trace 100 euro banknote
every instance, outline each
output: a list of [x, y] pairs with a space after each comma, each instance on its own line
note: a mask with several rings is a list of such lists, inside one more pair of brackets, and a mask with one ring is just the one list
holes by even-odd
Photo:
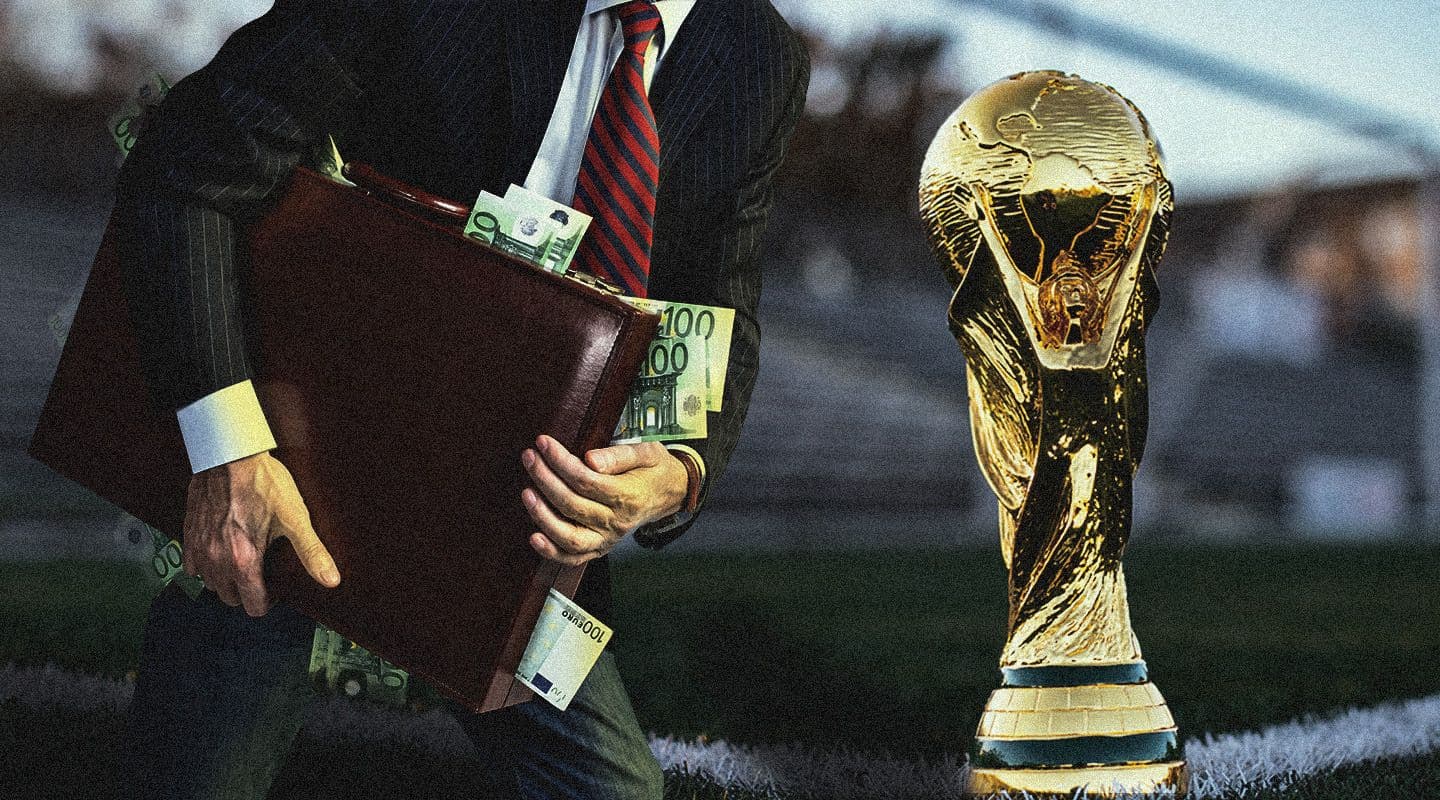
[[706, 410], [717, 412], [722, 410], [724, 386], [728, 372], [729, 355], [736, 310], [729, 308], [681, 303], [649, 298], [627, 297], [620, 298], [635, 308], [661, 316], [656, 336], [663, 337], [686, 337], [697, 334], [705, 343], [707, 388]]
[[567, 272], [591, 221], [590, 216], [528, 189], [512, 184], [503, 198], [484, 191], [479, 195], [472, 209], [464, 230], [466, 236], [524, 260], [540, 268], [563, 275]]
[[119, 158], [123, 161], [129, 155], [143, 127], [146, 117], [163, 99], [171, 87], [167, 80], [159, 73], [152, 73], [149, 81], [139, 87], [135, 96], [128, 98], [119, 111], [110, 117], [107, 123], [111, 134], [120, 152]]
[[591, 222], [590, 216], [524, 187], [511, 184], [503, 199], [518, 217], [548, 220], [555, 224], [545, 251], [539, 263], [542, 268], [562, 275], [566, 273]]
[[515, 677], [557, 708], [565, 710], [596, 662], [612, 634], [612, 630], [561, 593], [551, 589], [526, 649], [516, 670]]
[[204, 588], [203, 581], [183, 571], [181, 545], [157, 529], [125, 512], [116, 523], [116, 534], [122, 536], [132, 544], [146, 549], [150, 557], [145, 564], [145, 574], [152, 591], [158, 592], [173, 582], [180, 586], [193, 601]]
[[464, 230], [464, 235], [531, 263], [542, 267], [552, 238], [561, 228], [560, 223], [543, 215], [538, 209], [520, 207], [488, 192], [482, 192], [477, 199]]
[[706, 341], [697, 331], [685, 336], [657, 336], [650, 344], [645, 363], [632, 386], [614, 436], [614, 443], [662, 442], [704, 438], [707, 434], [707, 399], [708, 394]]

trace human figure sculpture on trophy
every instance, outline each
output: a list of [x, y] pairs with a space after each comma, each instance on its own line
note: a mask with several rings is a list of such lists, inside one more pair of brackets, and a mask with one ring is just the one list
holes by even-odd
[[978, 461], [999, 502], [1001, 550], [1009, 575], [1008, 638], [1000, 661], [1004, 684], [992, 694], [979, 724], [967, 790], [973, 795], [1022, 790], [1041, 795], [1070, 797], [1078, 788], [1102, 795], [1162, 789], [1185, 792], [1187, 775], [1174, 720], [1149, 676], [1131, 625], [1121, 558], [1132, 524], [1132, 480], [1142, 456], [1147, 420], [1144, 334], [1159, 302], [1154, 273], [1165, 247], [1173, 201], [1159, 148], [1140, 110], [1110, 87], [1055, 71], [1016, 74], [974, 93], [945, 122], [928, 150], [921, 177], [919, 206], [935, 251], [954, 290], [948, 324], [965, 354], [973, 437]]

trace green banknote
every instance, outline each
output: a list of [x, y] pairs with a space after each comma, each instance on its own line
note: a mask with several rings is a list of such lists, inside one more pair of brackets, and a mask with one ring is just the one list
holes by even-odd
[[123, 514], [115, 527], [135, 546], [148, 541], [150, 557], [145, 566], [146, 577], [153, 590], [157, 593], [174, 580], [193, 601], [205, 587], [200, 579], [183, 572], [181, 545], [157, 529], [128, 514]]
[[566, 709], [611, 637], [612, 629], [590, 615], [568, 598], [552, 589], [547, 597], [530, 640], [515, 673], [516, 678], [561, 710]]
[[560, 222], [550, 218], [539, 209], [518, 206], [487, 192], [482, 192], [477, 199], [464, 230], [466, 236], [543, 268], [547, 252], [553, 237], [561, 228]]
[[650, 344], [646, 361], [631, 388], [614, 437], [614, 443], [660, 442], [705, 438], [707, 434], [707, 351], [705, 338], [693, 329], [687, 336], [657, 336]]
[[[393, 705], [405, 705], [409, 682], [408, 673], [350, 641], [327, 627], [320, 625], [315, 630], [308, 674], [317, 687], [352, 697], [362, 697]], [[193, 601], [205, 587], [202, 580], [183, 572], [180, 544], [153, 527], [125, 513], [117, 524], [117, 530], [136, 546], [148, 538], [152, 551], [146, 569], [147, 578], [156, 593], [174, 580]]]
[[406, 704], [409, 685], [408, 673], [323, 625], [317, 625], [312, 641], [312, 652], [307, 673], [317, 690], [399, 706]]
[[156, 73], [144, 84], [138, 90], [136, 95], [128, 100], [108, 121], [109, 130], [120, 151], [120, 161], [128, 156], [142, 130], [146, 116], [163, 98], [171, 87], [164, 77]]
[[567, 273], [580, 243], [592, 220], [590, 216], [524, 187], [512, 184], [502, 200], [519, 216], [525, 218], [545, 219], [556, 222], [558, 227], [552, 234], [545, 254], [540, 265], [547, 270], [563, 275]]
[[706, 367], [708, 387], [706, 405], [708, 411], [718, 412], [722, 410], [725, 381], [728, 374], [729, 354], [736, 310], [729, 308], [680, 303], [649, 298], [638, 298], [626, 296], [621, 299], [636, 308], [661, 317], [657, 335], [663, 337], [685, 337], [697, 332], [706, 342]]

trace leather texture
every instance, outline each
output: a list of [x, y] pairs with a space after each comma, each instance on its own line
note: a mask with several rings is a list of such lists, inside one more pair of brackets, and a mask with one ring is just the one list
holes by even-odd
[[[658, 320], [603, 293], [470, 242], [455, 225], [441, 225], [359, 188], [345, 187], [300, 167], [277, 204], [249, 228], [250, 290], [255, 302], [258, 341], [268, 355], [266, 371], [254, 380], [279, 446], [274, 454], [290, 469], [343, 579], [332, 591], [309, 579], [288, 544], [272, 546], [266, 556], [267, 582], [275, 596], [415, 674], [476, 712], [492, 710], [531, 696], [512, 676], [550, 587], [574, 593], [581, 573], [541, 559], [527, 544], [534, 527], [518, 498], [527, 481], [519, 456], [543, 432], [578, 452], [608, 443]], [[180, 538], [189, 468], [173, 410], [150, 403], [120, 278], [116, 217], [112, 219], [82, 298], [30, 450], [33, 456], [175, 538]]]

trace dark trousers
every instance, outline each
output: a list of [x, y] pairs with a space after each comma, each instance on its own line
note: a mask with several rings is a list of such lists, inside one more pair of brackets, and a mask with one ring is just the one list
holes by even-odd
[[[153, 601], [145, 629], [135, 695], [128, 712], [121, 754], [120, 796], [126, 800], [258, 800], [264, 798], [297, 735], [305, 708], [316, 696], [306, 674], [315, 623], [287, 605], [277, 604], [263, 617], [251, 618], [240, 608], [226, 606], [208, 589], [193, 602], [173, 584]], [[492, 783], [481, 796], [599, 800], [658, 800], [664, 792], [661, 772], [638, 725], [611, 652], [605, 651], [567, 710], [562, 713], [541, 699], [480, 716], [452, 703], [449, 708], [474, 744]]]

